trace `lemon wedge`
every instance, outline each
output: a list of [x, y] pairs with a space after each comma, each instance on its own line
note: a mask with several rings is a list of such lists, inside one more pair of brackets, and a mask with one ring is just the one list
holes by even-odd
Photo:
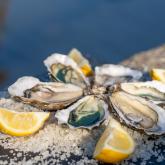
[[88, 77], [88, 76], [92, 76], [93, 74], [92, 68], [89, 62], [81, 53], [81, 52], [74, 48], [74, 49], [71, 50], [69, 54], [69, 57], [75, 61], [78, 65], [84, 74], [84, 75]]
[[165, 82], [165, 69], [152, 69], [151, 72], [151, 76], [153, 80], [157, 80], [160, 81]]
[[0, 131], [6, 134], [8, 134], [14, 136], [25, 136], [30, 135], [34, 133], [40, 129], [43, 125], [46, 120], [49, 116], [49, 113], [43, 112], [20, 112], [12, 111], [8, 109], [2, 108], [0, 108]]
[[108, 125], [98, 142], [95, 149], [93, 156], [95, 159], [106, 163], [116, 163], [126, 158], [131, 154], [133, 153], [135, 146], [133, 139], [131, 137], [122, 127], [115, 119], [111, 119]]

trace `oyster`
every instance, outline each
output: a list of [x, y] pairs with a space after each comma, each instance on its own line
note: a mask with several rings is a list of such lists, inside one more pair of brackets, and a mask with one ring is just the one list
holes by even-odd
[[115, 83], [119, 83], [127, 81], [135, 81], [139, 80], [142, 76], [142, 72], [140, 71], [131, 69], [127, 67], [125, 67], [121, 65], [106, 64], [99, 67], [95, 67], [95, 83], [99, 85], [109, 86], [115, 84]]
[[70, 84], [66, 84], [58, 82], [41, 82], [37, 79], [33, 77], [23, 77], [19, 79], [16, 82], [8, 88], [8, 91], [11, 96], [18, 101], [21, 101], [27, 104], [28, 104], [32, 105], [41, 109], [52, 110], [62, 109], [79, 99], [83, 94], [83, 89], [77, 86]]
[[150, 135], [151, 134], [160, 135], [165, 133], [165, 110], [162, 108], [151, 102], [146, 100], [146, 99], [126, 93], [122, 91], [117, 91], [119, 92], [114, 92], [110, 97], [111, 104], [113, 108], [117, 114], [119, 118], [127, 124], [127, 125], [137, 129], [143, 130], [145, 132]]
[[124, 91], [134, 95], [140, 96], [148, 99], [149, 100], [156, 102], [154, 103], [158, 102], [158, 103], [162, 101], [164, 102], [165, 100], [165, 85], [163, 83], [156, 81], [149, 81], [147, 82], [142, 82], [126, 83], [122, 83], [120, 84], [120, 88]]
[[71, 106], [66, 109], [62, 110], [56, 112], [55, 116], [58, 120], [59, 125], [64, 123], [68, 125], [72, 128], [81, 128], [79, 127], [85, 128], [89, 128], [89, 129], [99, 125], [108, 115], [108, 107], [106, 103], [100, 98], [96, 97], [98, 96], [90, 95], [91, 96], [86, 96]]
[[84, 75], [81, 70], [78, 66], [75, 61], [72, 60], [72, 59], [65, 55], [57, 54], [55, 53], [47, 58], [44, 62], [45, 65], [50, 73], [53, 80], [66, 83], [71, 83], [79, 86], [84, 88], [90, 85], [88, 80]]
[[30, 76], [25, 76], [20, 78], [15, 82], [15, 83], [8, 87], [8, 91], [10, 95], [15, 96], [24, 96], [24, 91], [27, 89], [29, 89], [40, 83], [40, 80], [37, 78]]

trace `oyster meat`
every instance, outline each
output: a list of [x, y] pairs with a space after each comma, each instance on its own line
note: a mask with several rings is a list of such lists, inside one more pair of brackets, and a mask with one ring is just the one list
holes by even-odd
[[113, 108], [120, 119], [122, 121], [127, 125], [137, 129], [143, 130], [146, 133], [150, 135], [151, 134], [160, 135], [165, 133], [165, 111], [164, 109], [149, 101], [143, 98], [129, 94], [122, 91], [117, 91], [119, 92], [114, 92], [110, 97], [110, 101]]
[[48, 70], [53, 80], [56, 81], [67, 83], [71, 83], [79, 86], [84, 88], [90, 85], [88, 80], [84, 75], [81, 70], [78, 66], [75, 61], [72, 60], [72, 59], [65, 55], [57, 54], [55, 53], [47, 58], [44, 62], [44, 63]]
[[58, 123], [61, 124], [66, 124], [70, 126], [72, 128], [88, 128], [90, 129], [94, 127], [99, 125], [108, 115], [109, 113], [107, 104], [100, 98], [96, 96], [92, 95], [88, 96], [86, 96], [71, 106], [66, 109], [62, 110], [56, 112], [55, 116], [58, 120]]
[[135, 81], [139, 80], [142, 76], [142, 72], [137, 70], [131, 69], [127, 67], [121, 66], [123, 65], [106, 64], [98, 67], [95, 67], [95, 83], [99, 85], [109, 86], [115, 84], [115, 83], [119, 83], [127, 81]]
[[24, 102], [24, 103], [32, 105], [41, 109], [52, 110], [62, 109], [79, 99], [83, 94], [83, 89], [79, 87], [72, 84], [66, 84], [58, 82], [41, 82], [37, 79], [33, 77], [23, 77], [19, 79], [16, 82], [8, 88], [8, 91], [11, 96], [16, 100]]
[[163, 83], [156, 81], [150, 81], [146, 82], [140, 82], [126, 83], [122, 83], [120, 84], [120, 88], [124, 91], [134, 95], [140, 96], [152, 101], [156, 103], [163, 102], [165, 102], [165, 85]]

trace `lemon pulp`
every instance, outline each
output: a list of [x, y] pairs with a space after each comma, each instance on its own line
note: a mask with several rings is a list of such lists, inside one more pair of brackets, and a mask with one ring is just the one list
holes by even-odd
[[2, 108], [0, 108], [0, 131], [7, 134], [15, 136], [25, 136], [30, 135], [34, 133], [40, 129], [43, 125], [46, 120], [48, 119], [49, 115], [49, 113], [43, 112], [20, 112], [12, 111], [8, 109]]
[[96, 146], [95, 151], [93, 157], [98, 160], [108, 163], [115, 163], [120, 161], [126, 158], [131, 154], [133, 153], [135, 145], [134, 146], [134, 142], [130, 135], [128, 134], [116, 120], [112, 119], [111, 119], [106, 129], [99, 140]]
[[156, 80], [161, 81], [165, 83], [165, 69], [152, 69], [151, 72], [151, 76], [153, 80]]
[[81, 70], [84, 74], [84, 75], [88, 77], [89, 76], [93, 75], [92, 67], [91, 66], [89, 62], [81, 53], [81, 52], [74, 48], [74, 49], [71, 50], [69, 54], [69, 57], [75, 61], [80, 68]]

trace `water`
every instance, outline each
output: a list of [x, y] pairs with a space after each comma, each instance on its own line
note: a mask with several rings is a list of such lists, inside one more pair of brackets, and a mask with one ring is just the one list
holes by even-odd
[[90, 58], [94, 65], [97, 65], [105, 63], [116, 63], [131, 56], [134, 53], [154, 47], [164, 43], [165, 41], [165, 23], [164, 19], [165, 13], [165, 0], [91, 0], [4, 0], [7, 6], [5, 12], [2, 12], [2, 4], [3, 0], [0, 0], [0, 13], [3, 13], [4, 22], [2, 18], [1, 20], [0, 42], [0, 70], [3, 70], [7, 76], [4, 84], [0, 84], [0, 90], [15, 81], [19, 77], [25, 75], [35, 75], [42, 74], [45, 70], [42, 61], [50, 54], [54, 52], [67, 53], [71, 48], [75, 47], [79, 49]]

